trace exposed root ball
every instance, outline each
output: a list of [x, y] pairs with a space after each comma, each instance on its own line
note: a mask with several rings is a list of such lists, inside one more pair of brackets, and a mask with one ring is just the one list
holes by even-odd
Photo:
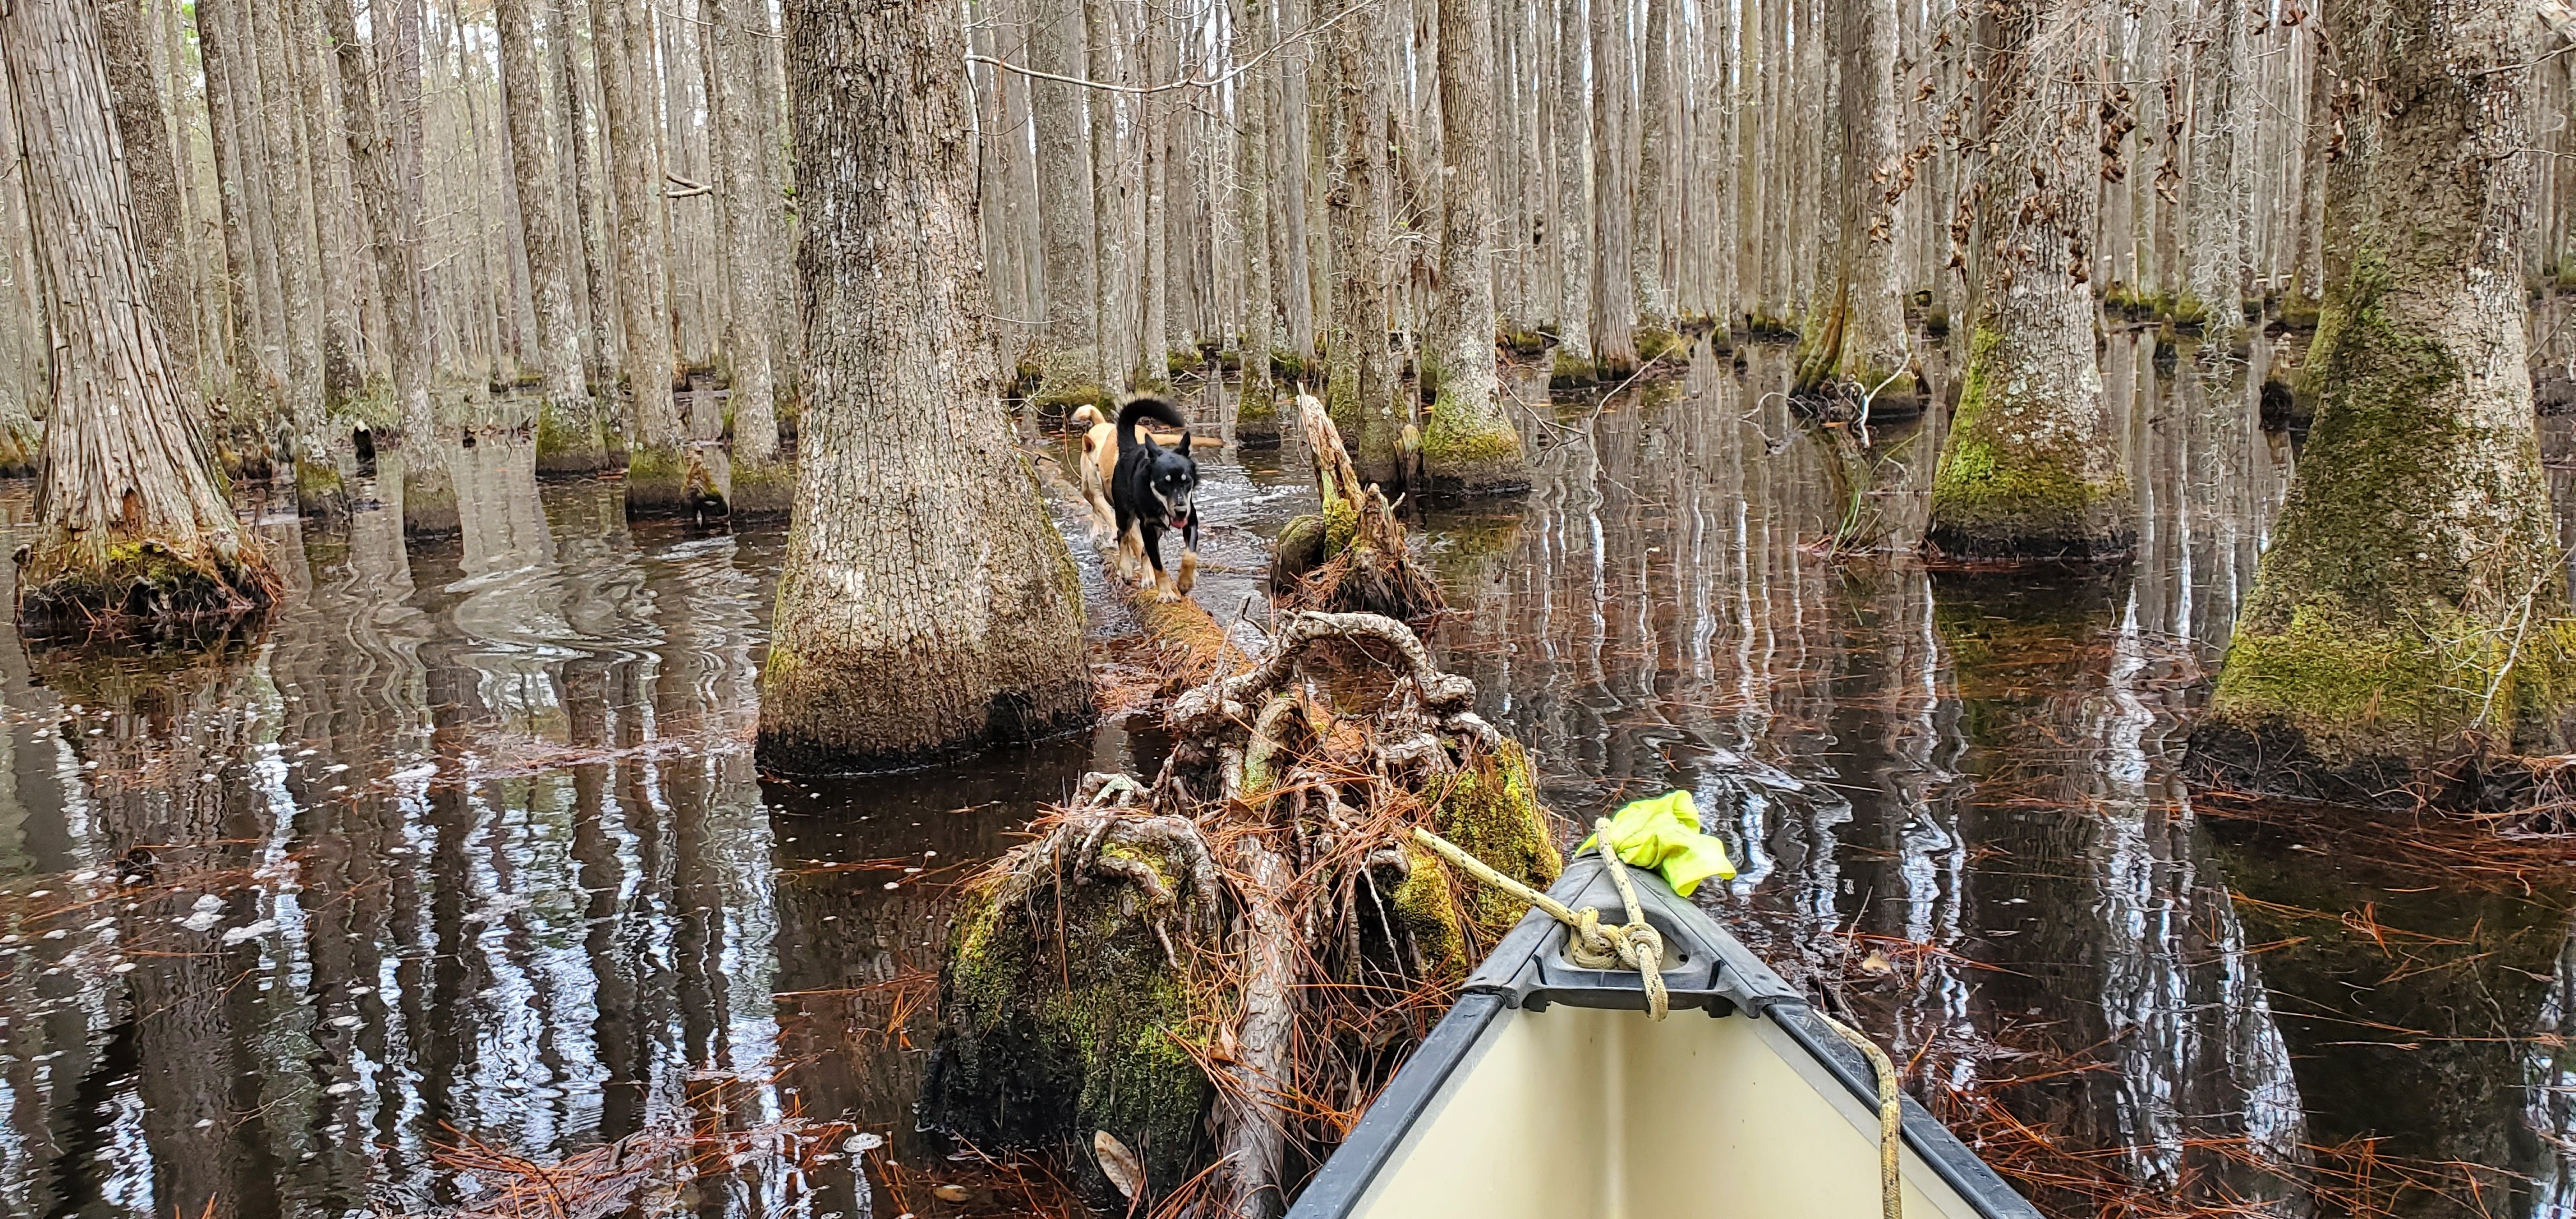
[[942, 1029], [923, 1114], [982, 1143], [1053, 1148], [1106, 1195], [1088, 1146], [1104, 1130], [1141, 1155], [1155, 1195], [1196, 1179], [1213, 1213], [1271, 1216], [1284, 1209], [1285, 1164], [1326, 1153], [1345, 1128], [1336, 1117], [1364, 1104], [1438, 1013], [1475, 958], [1520, 913], [1451, 887], [1442, 868], [1409, 848], [1410, 827], [1427, 824], [1532, 884], [1547, 884], [1559, 865], [1528, 757], [1473, 712], [1474, 684], [1438, 669], [1409, 627], [1383, 615], [1295, 613], [1256, 665], [1183, 693], [1165, 718], [1176, 746], [1154, 783], [1099, 773], [978, 883], [949, 948]]

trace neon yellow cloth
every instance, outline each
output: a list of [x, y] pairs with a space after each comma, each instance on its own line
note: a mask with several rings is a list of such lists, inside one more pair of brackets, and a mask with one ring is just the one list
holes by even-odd
[[[1688, 791], [1673, 791], [1659, 797], [1629, 803], [1610, 818], [1609, 833], [1618, 857], [1631, 866], [1659, 871], [1677, 895], [1688, 897], [1701, 881], [1711, 876], [1730, 881], [1737, 875], [1720, 840], [1702, 832], [1696, 803]], [[1597, 834], [1584, 840], [1579, 850], [1595, 850]]]

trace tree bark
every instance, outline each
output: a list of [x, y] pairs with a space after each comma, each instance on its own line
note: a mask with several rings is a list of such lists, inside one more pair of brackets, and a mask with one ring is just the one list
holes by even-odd
[[1942, 554], [1971, 559], [2104, 558], [2127, 554], [2135, 538], [2134, 503], [2113, 437], [2095, 350], [2096, 305], [2089, 282], [2089, 248], [2100, 159], [2091, 128], [2064, 121], [2068, 114], [2090, 114], [2100, 88], [2085, 32], [2101, 19], [2098, 0], [2012, 0], [1987, 19], [1993, 33], [1979, 73], [1990, 123], [1978, 181], [1982, 284], [1960, 400], [1934, 479], [1928, 539]]
[[1635, 204], [1626, 118], [1631, 80], [1627, 13], [1624, 1], [1590, 0], [1594, 227], [1591, 255], [1592, 357], [1605, 375], [1625, 376], [1637, 363], [1634, 330], [1636, 311], [1629, 228]]
[[[352, 0], [323, 0], [324, 18], [333, 43], [357, 194], [368, 222], [378, 280], [385, 298], [392, 386], [402, 436], [372, 438], [379, 449], [402, 449], [403, 512], [407, 531], [437, 536], [457, 530], [454, 496], [440, 448], [429, 396], [430, 367], [427, 328], [420, 288], [421, 198], [398, 182], [399, 133], [406, 108], [398, 71], [394, 90], [379, 89], [373, 56], [357, 36]], [[417, 37], [417, 8], [400, 3], [385, 33], [398, 45], [406, 27]], [[415, 75], [407, 109], [416, 114], [418, 95]]]
[[2205, 342], [2221, 350], [2232, 345], [2244, 329], [2243, 305], [2249, 273], [2248, 227], [2252, 193], [2250, 164], [2254, 93], [2249, 74], [2245, 11], [2231, 3], [2207, 3], [2195, 24], [2191, 61], [2193, 98], [2190, 139], [2190, 261], [2184, 317], [2199, 316]]
[[496, 0], [501, 82], [513, 172], [519, 199], [520, 234], [531, 282], [538, 343], [536, 354], [543, 392], [537, 431], [537, 462], [540, 472], [591, 472], [603, 465], [604, 443], [586, 386], [568, 259], [560, 223], [563, 213], [547, 158], [547, 115], [535, 40], [531, 0]]
[[1384, 18], [1378, 6], [1345, 17], [1333, 36], [1337, 178], [1328, 197], [1334, 289], [1327, 406], [1338, 428], [1354, 441], [1354, 461], [1362, 478], [1392, 488], [1399, 486], [1399, 442], [1406, 419], [1398, 414], [1388, 339], [1389, 148]]
[[1833, 18], [1839, 72], [1837, 130], [1841, 142], [1835, 186], [1837, 218], [1830, 282], [1818, 293], [1806, 331], [1796, 388], [1813, 394], [1838, 381], [1854, 387], [1858, 394], [1911, 395], [1911, 381], [1893, 382], [1888, 379], [1908, 372], [1896, 241], [1899, 213], [1886, 197], [1897, 151], [1894, 76], [1896, 8], [1889, 0], [1840, 0]]
[[1440, 250], [1440, 280], [1425, 364], [1436, 370], [1436, 395], [1421, 442], [1424, 478], [1435, 488], [1484, 494], [1527, 487], [1529, 470], [1521, 438], [1499, 406], [1493, 249], [1496, 227], [1491, 183], [1486, 173], [1495, 137], [1491, 0], [1440, 0], [1437, 67], [1441, 124], [1443, 229]]
[[1559, 314], [1556, 319], [1561, 357], [1582, 365], [1591, 363], [1592, 304], [1589, 238], [1592, 228], [1585, 200], [1592, 169], [1587, 144], [1584, 0], [1557, 0], [1555, 108], [1556, 193], [1554, 225]]
[[732, 371], [730, 399], [733, 410], [733, 496], [740, 509], [765, 513], [787, 512], [793, 488], [779, 462], [773, 318], [767, 254], [778, 239], [776, 195], [768, 190], [763, 148], [771, 132], [763, 119], [766, 103], [752, 91], [757, 79], [758, 19], [748, 11], [767, 0], [725, 0], [715, 11], [710, 29], [718, 41], [713, 75], [722, 123], [717, 155], [726, 160], [726, 191], [721, 203], [722, 244], [728, 252], [733, 291], [727, 345]]
[[173, 364], [194, 388], [205, 383], [199, 366], [180, 194], [162, 96], [149, 57], [148, 34], [136, 0], [97, 0], [98, 34], [138, 222], [136, 241], [146, 272], [154, 314], [162, 320]]
[[[1289, 349], [1296, 358], [1302, 381], [1312, 381], [1311, 369], [1317, 360], [1313, 272], [1310, 251], [1309, 198], [1311, 135], [1306, 102], [1310, 40], [1274, 58], [1274, 66], [1264, 69], [1279, 104], [1278, 145], [1281, 155], [1274, 198], [1274, 287]], [[1276, 0], [1278, 29], [1285, 33], [1298, 18], [1300, 0]]]
[[[1117, 151], [1118, 98], [1108, 90], [1086, 90], [1090, 125], [1090, 173], [1093, 270], [1093, 339], [1101, 389], [1113, 399], [1122, 393], [1135, 356], [1123, 350], [1131, 330], [1122, 322], [1124, 298], [1118, 287], [1129, 268], [1123, 232], [1119, 165]], [[1109, 0], [1082, 0], [1087, 70], [1090, 79], [1106, 83], [1117, 80], [1116, 37]]]
[[799, 198], [805, 213], [799, 260], [810, 294], [803, 383], [812, 391], [798, 461], [797, 501], [779, 584], [774, 640], [763, 676], [757, 757], [763, 767], [788, 771], [853, 770], [1048, 733], [1088, 719], [1091, 701], [1078, 577], [998, 397], [974, 202], [974, 165], [955, 55], [965, 40], [954, 9], [928, 0], [790, 0], [785, 31]]
[[2539, 36], [2528, 7], [2504, 1], [2379, 0], [2334, 6], [2346, 127], [2327, 192], [2329, 293], [2303, 372], [2319, 410], [2192, 752], [2193, 770], [2231, 786], [2377, 803], [2476, 804], [2515, 796], [2511, 784], [2480, 790], [2480, 766], [2457, 761], [2498, 752], [2563, 753], [2576, 694], [2576, 638], [2534, 426], [2520, 248], [2529, 222], [2528, 91]]
[[286, 424], [292, 429], [298, 505], [305, 514], [329, 521], [346, 514], [346, 500], [324, 431], [321, 365], [320, 272], [298, 116], [299, 102], [293, 86], [280, 5], [252, 2], [243, 5], [257, 53], [253, 57], [265, 137], [266, 166], [284, 330]]
[[1631, 227], [1632, 246], [1631, 265], [1638, 318], [1646, 325], [1667, 329], [1673, 325], [1671, 291], [1666, 269], [1665, 226], [1671, 210], [1666, 203], [1667, 128], [1671, 104], [1670, 61], [1677, 49], [1671, 46], [1670, 8], [1674, 0], [1648, 0], [1636, 129], [1637, 171]]
[[550, 34], [560, 59], [559, 99], [564, 118], [568, 166], [564, 173], [570, 184], [571, 240], [578, 243], [583, 298], [588, 325], [584, 338], [587, 389], [596, 408], [598, 394], [613, 391], [622, 357], [611, 283], [600, 257], [605, 245], [601, 231], [603, 208], [591, 150], [591, 133], [585, 90], [576, 48], [579, 37], [572, 0], [555, 0]]
[[223, 236], [225, 357], [234, 383], [228, 391], [253, 378], [257, 365], [253, 292], [257, 272], [246, 220], [237, 124], [233, 112], [227, 49], [206, 6], [198, 5], [194, 11], [200, 59], [204, 75], [210, 151], [217, 177], [217, 209]]
[[94, 618], [159, 619], [242, 611], [266, 605], [277, 580], [255, 539], [241, 532], [191, 416], [191, 384], [175, 363], [151, 301], [145, 265], [131, 235], [138, 226], [94, 11], [88, 0], [15, 0], [0, 8], [0, 63], [5, 63], [53, 355], [51, 403], [36, 503], [37, 532], [19, 562], [17, 615], [28, 629], [88, 626]]
[[[1045, 326], [1041, 339], [1048, 379], [1060, 387], [1099, 379], [1096, 353], [1091, 165], [1085, 125], [1086, 90], [1074, 85], [1034, 77], [1029, 83], [1035, 123], [1038, 203], [1045, 272]], [[1079, 0], [1032, 0], [1029, 9], [1033, 68], [1060, 76], [1079, 77], [1084, 71], [1085, 24]]]
[[[1272, 355], [1276, 345], [1271, 187], [1272, 96], [1264, 77], [1239, 76], [1242, 160], [1238, 176], [1243, 194], [1241, 255], [1246, 269], [1244, 338], [1241, 347], [1242, 377], [1234, 432], [1238, 441], [1275, 442], [1279, 434], [1278, 410], [1272, 378]], [[1268, 46], [1273, 22], [1271, 5], [1263, 0], [1242, 0], [1240, 26], [1246, 37], [1236, 53], [1246, 60], [1262, 55]]]
[[626, 500], [628, 514], [670, 514], [687, 510], [687, 456], [683, 448], [686, 435], [673, 398], [674, 354], [667, 266], [669, 239], [658, 125], [646, 86], [653, 42], [649, 26], [634, 0], [593, 0], [594, 42], [612, 165], [609, 175], [615, 213], [617, 298], [623, 315], [625, 381], [631, 404]]

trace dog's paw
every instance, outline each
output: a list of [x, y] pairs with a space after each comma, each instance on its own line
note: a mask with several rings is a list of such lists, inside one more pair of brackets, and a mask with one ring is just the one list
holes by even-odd
[[1178, 593], [1184, 595], [1192, 592], [1199, 566], [1199, 559], [1195, 551], [1184, 553], [1177, 578], [1176, 587]]

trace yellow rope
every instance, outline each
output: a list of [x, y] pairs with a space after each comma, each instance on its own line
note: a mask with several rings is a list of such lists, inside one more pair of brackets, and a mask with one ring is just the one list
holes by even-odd
[[[1414, 826], [1413, 837], [1467, 873], [1538, 908], [1572, 929], [1567, 955], [1580, 967], [1601, 970], [1621, 962], [1639, 970], [1647, 993], [1649, 1013], [1658, 1021], [1667, 1015], [1669, 1002], [1660, 967], [1663, 945], [1659, 934], [1646, 921], [1625, 865], [1611, 848], [1608, 820], [1596, 821], [1596, 839], [1608, 870], [1622, 898], [1629, 921], [1626, 926], [1603, 926], [1599, 910], [1589, 907], [1577, 910], [1496, 870], [1425, 827]], [[1888, 1055], [1864, 1034], [1818, 1010], [1817, 1017], [1866, 1056], [1876, 1076], [1880, 1125], [1882, 1219], [1902, 1219], [1901, 1158], [1901, 1106], [1898, 1076]]]
[[1889, 1056], [1867, 1036], [1819, 1010], [1817, 1016], [1844, 1039], [1862, 1052], [1871, 1063], [1877, 1080], [1879, 1107], [1882, 1208], [1883, 1219], [1903, 1219], [1900, 1182], [1901, 1110], [1897, 1075]]

